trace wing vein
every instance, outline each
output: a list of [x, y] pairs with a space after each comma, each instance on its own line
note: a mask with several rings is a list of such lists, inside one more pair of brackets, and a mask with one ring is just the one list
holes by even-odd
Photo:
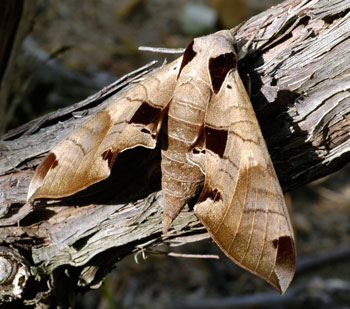
[[256, 208], [257, 210], [257, 202], [258, 192], [258, 188], [256, 188], [255, 193], [254, 211], [253, 218], [251, 226], [249, 238], [247, 246], [244, 254], [241, 260], [241, 264], [242, 262], [246, 256], [249, 250], [250, 245], [252, 237], [254, 230], [255, 218], [257, 213]]
[[[233, 199], [234, 193], [233, 193], [230, 204], [227, 205], [229, 205], [226, 209], [221, 221], [218, 227], [214, 233], [214, 235], [218, 232], [222, 225], [229, 211], [230, 207], [231, 204]], [[236, 177], [234, 187], [233, 192], [236, 192], [236, 190], [238, 182], [238, 177]], [[233, 143], [230, 143], [230, 146], [229, 153], [231, 153], [233, 145]], [[219, 184], [221, 184], [224, 177], [224, 175], [223, 173], [219, 182]], [[227, 160], [225, 160], [224, 163], [224, 168], [223, 168], [225, 171], [225, 167], [227, 166]], [[237, 166], [241, 166], [242, 157], [241, 155], [239, 165]]]
[[[242, 218], [246, 207], [246, 203], [248, 192], [248, 188], [246, 188], [244, 199], [240, 215], [239, 222], [236, 229], [229, 247], [228, 246], [228, 251], [230, 250], [234, 242], [237, 235], [242, 222]], [[232, 204], [234, 196], [234, 194], [233, 193], [231, 200], [230, 205]], [[246, 170], [246, 176], [248, 172], [248, 165], [245, 166]], [[247, 181], [246, 184], [248, 185]], [[243, 157], [242, 155], [241, 158]]]

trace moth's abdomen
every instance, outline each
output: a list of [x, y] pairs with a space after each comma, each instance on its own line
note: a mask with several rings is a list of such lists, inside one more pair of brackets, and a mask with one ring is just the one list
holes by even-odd
[[201, 188], [204, 180], [204, 176], [200, 169], [187, 160], [187, 155], [201, 134], [204, 120], [206, 105], [209, 100], [203, 100], [203, 95], [210, 95], [210, 89], [205, 86], [201, 94], [196, 80], [196, 84], [189, 82], [185, 82], [178, 87], [170, 104], [167, 123], [164, 126], [164, 135], [162, 143], [162, 179], [164, 222], [164, 232], [166, 232], [169, 226], [187, 202], [196, 195]]

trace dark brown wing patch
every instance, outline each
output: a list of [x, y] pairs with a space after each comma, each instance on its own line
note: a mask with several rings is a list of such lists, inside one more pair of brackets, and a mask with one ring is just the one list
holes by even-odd
[[216, 189], [212, 190], [211, 188], [206, 188], [202, 193], [199, 200], [198, 199], [197, 203], [200, 202], [204, 201], [209, 198], [210, 199], [215, 202], [223, 198], [220, 192]]
[[293, 268], [295, 263], [295, 259], [292, 257], [294, 256], [289, 253], [294, 251], [294, 242], [292, 238], [288, 236], [281, 236], [277, 241], [277, 247], [278, 245], [276, 263], [278, 265], [285, 265], [287, 269], [292, 268]]
[[209, 71], [212, 83], [214, 93], [217, 94], [221, 88], [222, 84], [224, 81], [228, 72], [237, 66], [237, 58], [235, 54], [233, 53], [226, 53], [214, 58], [210, 58], [209, 61]]
[[38, 169], [38, 173], [40, 174], [44, 174], [45, 175], [49, 169], [53, 169], [58, 165], [58, 161], [55, 154], [51, 152], [50, 152], [46, 158], [45, 159], [43, 163], [40, 167], [40, 169]]
[[107, 160], [108, 161], [108, 165], [110, 169], [111, 169], [113, 165], [117, 154], [113, 153], [111, 149], [109, 149], [105, 151], [102, 154], [102, 156], [103, 160]]
[[154, 107], [147, 102], [143, 102], [133, 116], [130, 121], [130, 123], [133, 123], [147, 125], [151, 123], [158, 117], [161, 112], [162, 109], [155, 107]]
[[193, 50], [194, 40], [192, 40], [192, 41], [187, 47], [184, 53], [182, 62], [180, 68], [177, 78], [178, 79], [180, 75], [183, 68], [195, 57], [197, 53]]
[[228, 135], [228, 131], [226, 130], [215, 129], [207, 126], [204, 129], [206, 150], [207, 148], [217, 154], [220, 158], [223, 158], [223, 153], [224, 155]]

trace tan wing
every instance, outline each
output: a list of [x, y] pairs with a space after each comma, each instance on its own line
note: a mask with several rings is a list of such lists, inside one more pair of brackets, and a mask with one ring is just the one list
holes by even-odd
[[218, 94], [213, 96], [207, 110], [204, 131], [204, 143], [193, 149], [189, 156], [190, 161], [200, 166], [205, 175], [205, 184], [201, 195], [195, 207], [195, 213], [205, 226], [214, 240], [230, 259], [242, 267], [266, 280], [280, 292], [284, 293], [293, 278], [295, 270], [295, 249], [293, 232], [283, 195], [263, 138], [248, 96], [236, 70], [232, 70], [227, 76]]
[[68, 196], [108, 177], [116, 157], [121, 151], [135, 147], [139, 145], [149, 148], [155, 147], [162, 120], [176, 84], [176, 79], [181, 62], [181, 58], [175, 61], [130, 89], [122, 96], [111, 100], [107, 106], [74, 131], [66, 138], [54, 147], [36, 170], [29, 187], [28, 199], [43, 197], [48, 198], [54, 198]]

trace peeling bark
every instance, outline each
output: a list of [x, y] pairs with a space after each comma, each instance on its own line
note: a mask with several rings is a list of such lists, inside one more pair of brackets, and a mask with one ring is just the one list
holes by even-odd
[[[66, 306], [74, 302], [74, 294], [97, 286], [117, 261], [146, 247], [166, 242], [195, 241], [208, 235], [190, 210], [186, 208], [175, 221], [167, 237], [161, 235], [162, 223], [160, 181], [160, 159], [159, 148], [154, 151], [139, 148], [122, 153], [116, 161], [111, 177], [71, 197], [59, 200], [40, 200], [32, 204], [26, 203], [27, 189], [35, 168], [51, 147], [97, 110], [103, 107], [107, 99], [118, 95], [145, 74], [151, 74], [154, 67], [150, 65], [133, 72], [85, 100], [74, 105], [34, 120], [2, 136], [0, 143], [0, 224], [1, 238], [0, 257], [11, 262], [27, 276], [20, 294], [23, 303], [59, 304]], [[251, 82], [251, 98], [265, 137], [279, 179], [284, 190], [288, 191], [338, 170], [350, 161], [350, 4], [347, 0], [330, 1], [322, 0], [289, 0], [252, 18], [237, 30], [238, 49], [254, 36], [247, 55], [240, 63], [240, 73], [243, 78], [249, 73]], [[0, 273], [0, 299], [9, 301], [18, 298], [5, 289], [14, 282], [16, 272]]]

